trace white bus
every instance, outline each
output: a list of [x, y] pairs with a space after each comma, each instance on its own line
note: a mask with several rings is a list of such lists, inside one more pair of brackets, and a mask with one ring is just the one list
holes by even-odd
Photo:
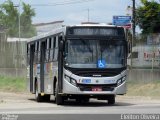
[[98, 25], [84, 25], [66, 26], [52, 31], [44, 35], [37, 36], [30, 39], [27, 43], [28, 75], [29, 89], [31, 93], [35, 94], [35, 97], [38, 102], [42, 101], [46, 101], [50, 100], [50, 96], [54, 94], [55, 101], [57, 105], [63, 104], [65, 100], [74, 99], [79, 102], [89, 102], [89, 98], [95, 98], [99, 100], [107, 100], [109, 104], [115, 104], [115, 95], [122, 95], [126, 93], [127, 64], [127, 42], [125, 37], [124, 28], [108, 25]]

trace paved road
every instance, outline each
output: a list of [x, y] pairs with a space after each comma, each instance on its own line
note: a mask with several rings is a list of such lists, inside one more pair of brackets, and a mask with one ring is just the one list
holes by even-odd
[[117, 97], [116, 102], [116, 104], [111, 106], [106, 103], [108, 102], [104, 101], [100, 101], [92, 99], [90, 103], [84, 104], [79, 104], [72, 100], [69, 101], [64, 104], [66, 105], [61, 106], [57, 106], [57, 105], [53, 103], [53, 101], [46, 103], [39, 103], [35, 102], [34, 97], [33, 95], [29, 94], [22, 94], [4, 93], [0, 93], [0, 114], [6, 113], [17, 114], [121, 114], [136, 113], [141, 114], [146, 113], [144, 114], [153, 113], [160, 113], [160, 100], [153, 100], [149, 98], [143, 97], [133, 97], [123, 96]]

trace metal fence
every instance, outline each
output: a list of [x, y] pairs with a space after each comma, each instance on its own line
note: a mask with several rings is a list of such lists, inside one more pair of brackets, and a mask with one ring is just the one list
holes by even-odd
[[5, 33], [1, 33], [0, 36], [0, 75], [6, 75], [15, 76], [19, 75], [24, 76], [25, 72], [24, 72], [26, 68], [26, 42], [24, 41], [7, 41], [7, 38]]
[[128, 60], [128, 65], [130, 66], [132, 61], [132, 67], [135, 68], [141, 68], [145, 69], [143, 68], [154, 69], [160, 69], [160, 34], [151, 34], [147, 35], [137, 35], [136, 41], [135, 39], [133, 44], [132, 51], [132, 57], [131, 54], [129, 55]]
[[[136, 40], [132, 41], [135, 43], [133, 43], [132, 52], [132, 57], [129, 53], [128, 59], [129, 77], [129, 81], [137, 81], [145, 83], [150, 82], [156, 80], [156, 81], [160, 81], [160, 34], [151, 34], [141, 35], [141, 34], [136, 36]], [[130, 66], [131, 65], [133, 66]]]

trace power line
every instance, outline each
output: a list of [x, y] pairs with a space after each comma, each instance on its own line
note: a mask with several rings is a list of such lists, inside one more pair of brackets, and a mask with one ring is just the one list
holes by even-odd
[[75, 1], [71, 0], [73, 1], [69, 0], [71, 1], [66, 1], [57, 3], [53, 3], [43, 4], [29, 4], [32, 6], [58, 6], [63, 5], [76, 4], [88, 2], [95, 1], [93, 0], [76, 0], [78, 1], [73, 0]]

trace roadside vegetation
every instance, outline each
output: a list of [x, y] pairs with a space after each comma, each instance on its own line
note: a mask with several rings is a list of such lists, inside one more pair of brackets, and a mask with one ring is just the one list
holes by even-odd
[[[19, 26], [21, 30], [21, 32], [20, 37], [25, 38], [29, 38], [35, 36], [37, 34], [36, 31], [35, 27], [32, 24], [32, 18], [36, 15], [35, 10], [31, 7], [32, 6], [23, 2], [19, 2], [19, 5], [13, 4], [15, 3], [11, 0], [6, 0], [4, 3], [0, 4], [0, 25], [1, 29], [2, 29], [6, 32], [9, 37], [19, 37]], [[19, 8], [19, 7], [22, 8], [20, 13]]]
[[[127, 94], [125, 95], [130, 96], [141, 96], [155, 98], [160, 98], [160, 80], [154, 80], [156, 81], [146, 82], [148, 83], [142, 82], [138, 82], [140, 81], [134, 82], [129, 81], [127, 84]], [[6, 92], [27, 92], [27, 83], [26, 78], [14, 77], [12, 77], [0, 76], [0, 91], [3, 92], [3, 91]]]
[[128, 88], [127, 92], [127, 96], [141, 96], [155, 98], [160, 98], [160, 80], [153, 80], [155, 81], [147, 82], [148, 83], [142, 82], [128, 82], [127, 85], [127, 90]]
[[12, 77], [0, 76], [0, 91], [3, 92], [3, 91], [8, 92], [26, 92], [27, 90], [27, 85], [26, 78], [14, 77]]

